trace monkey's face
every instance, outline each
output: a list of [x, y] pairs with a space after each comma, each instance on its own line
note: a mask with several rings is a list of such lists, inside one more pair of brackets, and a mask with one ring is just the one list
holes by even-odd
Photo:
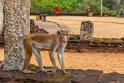
[[66, 34], [61, 34], [61, 37], [63, 42], [67, 42], [68, 40], [68, 34], [64, 33]]
[[66, 43], [68, 41], [69, 37], [69, 31], [65, 30], [62, 30], [58, 31], [58, 34], [59, 38], [61, 41]]

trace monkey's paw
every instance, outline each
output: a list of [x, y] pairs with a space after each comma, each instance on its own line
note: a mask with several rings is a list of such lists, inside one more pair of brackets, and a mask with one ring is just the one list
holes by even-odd
[[63, 74], [68, 74], [68, 72], [63, 71]]
[[49, 74], [52, 75], [54, 76], [56, 73], [56, 69], [53, 69], [51, 73]]
[[47, 73], [53, 70], [51, 69], [43, 69], [45, 68], [39, 70], [43, 72], [43, 73]]

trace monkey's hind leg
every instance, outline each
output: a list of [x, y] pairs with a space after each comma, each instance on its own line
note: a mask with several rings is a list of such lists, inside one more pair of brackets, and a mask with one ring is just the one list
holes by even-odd
[[0, 68], [2, 68], [4, 64], [5, 60], [5, 58], [0, 64]]
[[50, 69], [44, 69], [43, 66], [42, 58], [41, 57], [40, 52], [36, 46], [35, 47], [35, 43], [32, 44], [32, 49], [37, 61], [39, 66], [39, 70], [45, 73], [49, 72], [47, 71], [53, 71]]
[[37, 73], [30, 70], [28, 70], [29, 63], [32, 55], [32, 43], [27, 40], [22, 41], [24, 42], [24, 47], [26, 55], [24, 65], [24, 70], [21, 72], [28, 73]]

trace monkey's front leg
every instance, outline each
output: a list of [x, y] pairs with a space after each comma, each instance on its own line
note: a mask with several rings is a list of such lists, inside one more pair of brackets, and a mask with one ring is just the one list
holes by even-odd
[[65, 75], [67, 72], [65, 72], [64, 63], [63, 57], [63, 53], [65, 49], [66, 44], [62, 43], [64, 44], [60, 44], [58, 51], [58, 59], [62, 70]]
[[57, 68], [54, 56], [55, 50], [58, 48], [56, 47], [51, 48], [53, 47], [51, 47], [49, 54], [49, 56], [53, 66], [52, 73], [50, 73], [54, 75], [56, 72]]

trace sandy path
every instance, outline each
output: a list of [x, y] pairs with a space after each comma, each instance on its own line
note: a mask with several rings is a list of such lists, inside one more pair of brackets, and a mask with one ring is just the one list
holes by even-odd
[[[101, 37], [108, 38], [112, 38], [110, 37], [119, 38], [124, 37], [124, 18], [110, 17], [92, 17], [76, 16], [48, 16], [47, 19], [49, 21], [53, 21], [58, 23], [63, 24], [69, 27], [70, 30], [72, 34], [78, 34], [80, 33], [80, 29], [81, 21], [90, 20], [94, 23], [94, 32], [93, 36], [96, 37], [103, 38]], [[33, 16], [31, 16], [31, 19], [35, 19], [35, 17]]]
[[117, 37], [121, 38], [119, 37], [124, 37], [124, 20], [123, 18], [111, 17], [91, 17], [75, 16], [56, 16], [58, 17], [50, 16], [52, 17], [48, 17], [47, 19], [53, 21], [67, 25], [70, 29], [72, 34], [79, 34], [80, 30], [81, 21], [90, 20], [94, 23], [94, 37]]
[[[86, 70], [88, 69], [101, 70], [105, 72], [106, 73], [114, 72], [123, 73], [124, 75], [124, 54], [120, 53], [73, 53], [65, 52], [64, 54], [65, 68], [78, 69]], [[46, 51], [42, 51], [44, 52], [41, 52], [43, 60], [45, 66], [51, 66], [51, 63], [48, 56], [48, 52]], [[32, 65], [33, 64], [34, 64], [38, 65], [37, 64], [35, 57], [33, 56], [31, 60]], [[0, 60], [3, 60], [3, 49], [0, 49]], [[57, 59], [57, 55], [55, 53], [56, 63], [57, 61], [57, 66], [60, 67]]]

